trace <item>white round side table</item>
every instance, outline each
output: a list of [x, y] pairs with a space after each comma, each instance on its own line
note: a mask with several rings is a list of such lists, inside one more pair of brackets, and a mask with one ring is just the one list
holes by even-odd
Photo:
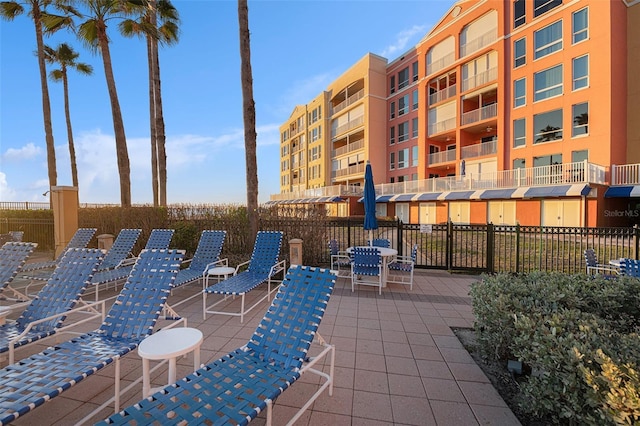
[[204, 284], [205, 288], [208, 287], [208, 282], [210, 277], [216, 277], [218, 282], [222, 279], [226, 279], [230, 276], [235, 275], [235, 268], [231, 267], [221, 266], [223, 267], [216, 267], [208, 269], [205, 274], [205, 282]]

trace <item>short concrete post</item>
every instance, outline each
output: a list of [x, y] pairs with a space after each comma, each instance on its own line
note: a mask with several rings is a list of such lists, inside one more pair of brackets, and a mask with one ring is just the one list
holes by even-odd
[[110, 234], [102, 234], [97, 236], [98, 248], [102, 250], [107, 251], [110, 249], [113, 244], [114, 240], [114, 235]]
[[290, 255], [290, 265], [302, 265], [302, 258], [303, 260], [302, 251], [302, 245], [303, 241], [300, 239], [289, 239]]

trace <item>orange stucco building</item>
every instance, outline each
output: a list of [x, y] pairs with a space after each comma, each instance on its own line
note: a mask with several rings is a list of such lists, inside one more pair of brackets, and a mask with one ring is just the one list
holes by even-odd
[[[396, 216], [410, 223], [480, 223], [565, 226], [627, 225], [638, 220], [633, 213], [639, 206], [640, 120], [633, 119], [640, 106], [640, 52], [640, 2], [635, 0], [469, 0], [455, 2], [434, 28], [406, 53], [390, 61], [372, 54], [367, 54], [306, 106], [297, 106], [281, 130], [281, 193], [272, 195], [271, 203], [324, 203], [336, 215], [361, 214], [356, 198], [363, 179], [365, 161], [373, 163], [379, 216]], [[315, 104], [322, 104], [323, 118], [315, 121], [309, 112]], [[293, 146], [305, 152], [306, 158], [291, 159]], [[324, 127], [320, 136], [309, 128], [320, 125]], [[301, 148], [300, 137], [310, 142]], [[311, 152], [313, 142], [322, 147]], [[291, 132], [293, 123], [299, 134]]]

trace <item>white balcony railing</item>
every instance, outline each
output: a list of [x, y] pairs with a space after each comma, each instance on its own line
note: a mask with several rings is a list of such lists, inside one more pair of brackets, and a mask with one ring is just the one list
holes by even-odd
[[450, 130], [456, 127], [456, 117], [429, 124], [428, 127], [428, 135], [430, 136], [434, 134]]
[[463, 113], [461, 119], [461, 124], [465, 125], [473, 123], [487, 119], [497, 117], [497, 102], [474, 110]]
[[463, 80], [462, 87], [462, 91], [467, 91], [496, 80], [497, 79], [498, 71], [497, 66], [488, 70], [482, 72]]
[[360, 116], [355, 118], [344, 124], [332, 130], [332, 138], [335, 138], [336, 136], [360, 126], [364, 124], [364, 116]]
[[429, 165], [433, 165], [441, 163], [450, 162], [456, 160], [456, 149], [450, 149], [448, 150], [429, 154]]
[[364, 140], [360, 140], [352, 143], [350, 143], [342, 147], [338, 148], [333, 151], [332, 156], [335, 157], [350, 153], [354, 151], [360, 150], [364, 148]]
[[364, 89], [362, 89], [350, 96], [345, 100], [334, 106], [333, 106], [332, 110], [332, 114], [335, 114], [339, 112], [348, 106], [349, 106], [358, 101], [364, 97]]
[[487, 155], [491, 155], [497, 153], [497, 141], [494, 140], [489, 142], [479, 143], [473, 145], [467, 146], [461, 148], [461, 159], [465, 159], [478, 157]]
[[628, 164], [626, 165], [612, 165], [611, 170], [611, 185], [629, 185], [640, 184], [640, 164]]
[[335, 170], [333, 173], [333, 177], [336, 178], [353, 175], [362, 175], [364, 172], [365, 166], [363, 162], [362, 164], [358, 164], [341, 169]]
[[437, 92], [433, 93], [429, 95], [429, 106], [434, 104], [450, 98], [456, 95], [456, 84], [448, 87]]
[[270, 200], [273, 201], [320, 197], [339, 196], [363, 196], [363, 187], [355, 185], [335, 185], [325, 187], [302, 190], [298, 190], [284, 193], [270, 195]]
[[475, 52], [492, 43], [497, 40], [497, 28], [493, 28], [478, 37], [468, 41], [468, 42], [460, 46], [460, 56], [464, 57]]
[[455, 59], [455, 52], [451, 52], [443, 57], [436, 60], [431, 63], [427, 64], [426, 74], [429, 75], [449, 66], [454, 63]]

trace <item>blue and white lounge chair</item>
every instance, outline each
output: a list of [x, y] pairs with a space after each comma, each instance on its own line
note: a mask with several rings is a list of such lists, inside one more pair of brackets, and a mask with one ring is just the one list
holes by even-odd
[[[48, 282], [38, 293], [15, 322], [10, 322], [0, 326], [0, 354], [9, 353], [9, 363], [14, 364], [16, 348], [52, 335], [62, 330], [97, 318], [104, 319], [104, 304], [97, 310], [97, 305], [84, 303], [79, 307], [74, 309], [90, 281], [93, 274], [104, 255], [100, 249], [69, 249], [62, 257]], [[71, 324], [63, 326], [63, 322], [68, 315], [76, 312], [85, 314], [82, 319]]]
[[67, 250], [70, 248], [85, 248], [93, 237], [97, 229], [95, 228], [79, 228], [74, 235], [65, 248], [56, 259], [52, 261], [28, 263], [22, 268], [21, 272], [28, 272], [41, 269], [54, 268]]
[[[91, 284], [94, 285], [95, 299], [97, 302], [99, 299], [99, 286], [113, 283], [117, 286], [117, 283], [126, 279], [129, 275], [137, 258], [127, 258], [122, 261], [118, 267], [109, 269], [102, 269], [95, 274], [92, 279]], [[171, 229], [153, 229], [144, 248], [145, 250], [158, 249], [168, 249], [175, 230]]]
[[121, 357], [134, 350], [145, 337], [151, 334], [167, 297], [183, 256], [183, 252], [176, 250], [149, 250], [141, 253], [127, 281], [99, 329], [47, 349], [0, 370], [0, 424], [6, 424], [24, 415], [110, 364], [115, 362], [115, 398], [116, 411], [119, 411], [120, 365]]
[[[239, 316], [242, 323], [245, 315], [265, 299], [269, 299], [271, 294], [275, 289], [271, 288], [272, 280], [274, 276], [286, 269], [286, 260], [278, 261], [283, 235], [281, 231], [261, 231], [257, 234], [251, 259], [237, 266], [235, 275], [203, 289], [203, 318], [206, 319], [207, 313], [235, 316]], [[268, 283], [267, 293], [248, 308], [245, 308], [245, 298], [246, 294], [264, 282]], [[218, 311], [212, 308], [228, 300], [229, 296], [241, 296], [240, 312]], [[223, 295], [223, 299], [207, 306], [207, 296], [211, 295]], [[239, 272], [241, 267], [248, 265], [246, 270]]]
[[[36, 243], [12, 242], [6, 242], [0, 249], [0, 300], [8, 300], [25, 301], [30, 300], [26, 295], [11, 287], [10, 283], [12, 282], [16, 275], [20, 272], [26, 261], [35, 249], [37, 245]], [[7, 293], [13, 293], [8, 298]]]
[[412, 290], [415, 265], [417, 260], [418, 244], [413, 245], [410, 256], [396, 256], [393, 261], [387, 264], [387, 268], [386, 283], [396, 283], [410, 286], [410, 290]]
[[362, 285], [375, 286], [379, 288], [379, 294], [381, 294], [383, 283], [382, 259], [378, 248], [374, 247], [354, 247], [351, 253], [353, 257], [353, 261], [351, 265], [351, 270], [352, 292], [354, 291], [355, 285]]
[[640, 260], [637, 260], [628, 258], [624, 258], [620, 260], [620, 275], [625, 276], [635, 277], [640, 278]]
[[[332, 396], [335, 348], [325, 342], [317, 332], [335, 284], [335, 277], [329, 270], [302, 266], [291, 266], [271, 305], [249, 341], [246, 345], [203, 367], [181, 380], [112, 416], [101, 424], [216, 424], [247, 424], [266, 409], [267, 426], [271, 424], [273, 402], [306, 372], [314, 373], [325, 380], [291, 420], [289, 424], [297, 420], [327, 388]], [[317, 357], [309, 358], [308, 351], [315, 335], [324, 348]], [[330, 353], [329, 374], [313, 368], [314, 364], [323, 358]]]

